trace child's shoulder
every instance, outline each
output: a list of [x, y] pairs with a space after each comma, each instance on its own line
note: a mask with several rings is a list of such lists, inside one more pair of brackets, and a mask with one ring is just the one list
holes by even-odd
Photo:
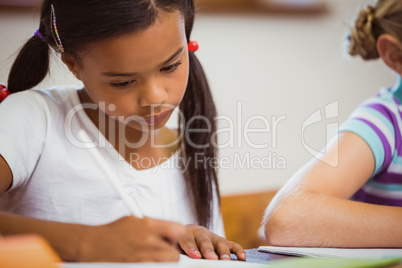
[[66, 101], [79, 102], [77, 91], [80, 90], [80, 87], [74, 86], [55, 86], [48, 89], [32, 89], [26, 90], [19, 92], [14, 93], [7, 97], [7, 99], [3, 102], [26, 102], [30, 100], [37, 101], [45, 101], [48, 103], [55, 102], [53, 103], [59, 104]]
[[47, 117], [52, 117], [65, 114], [80, 103], [77, 93], [79, 88], [75, 86], [64, 86], [62, 87], [53, 87], [49, 89], [31, 89], [14, 93], [9, 96], [1, 103], [0, 107], [1, 111], [16, 114], [31, 116], [43, 114]]
[[396, 91], [392, 88], [382, 87], [376, 95], [362, 102], [356, 109], [369, 107], [376, 110], [381, 110], [389, 111], [396, 114], [399, 114], [400, 107], [402, 102], [402, 100], [399, 96], [402, 92]]
[[47, 89], [31, 89], [11, 94], [4, 102], [9, 102], [14, 105], [23, 106], [37, 106], [44, 109], [60, 109], [65, 108], [69, 109], [73, 106], [80, 104], [77, 92], [80, 88], [76, 86], [57, 86]]
[[382, 87], [377, 94], [367, 101], [368, 102], [373, 102], [382, 103], [383, 105], [400, 106], [402, 102], [402, 79], [399, 75], [398, 78], [395, 84], [391, 87]]
[[48, 102], [51, 102], [59, 105], [67, 102], [71, 102], [75, 104], [80, 104], [79, 99], [77, 93], [77, 91], [81, 89], [80, 87], [74, 86], [54, 86], [54, 87], [47, 89], [36, 89], [28, 90], [27, 92], [31, 91], [32, 92], [39, 95], [45, 100]]

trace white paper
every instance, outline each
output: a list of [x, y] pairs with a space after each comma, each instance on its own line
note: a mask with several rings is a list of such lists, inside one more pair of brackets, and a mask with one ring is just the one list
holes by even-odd
[[402, 258], [402, 248], [396, 249], [371, 248], [367, 249], [363, 248], [356, 249], [334, 248], [314, 248], [292, 247], [281, 247], [265, 246], [261, 246], [257, 251], [263, 252], [281, 254], [291, 255], [295, 256], [318, 257], [354, 258], [359, 259], [370, 259], [397, 258]]
[[180, 259], [178, 263], [64, 263], [59, 266], [62, 268], [136, 268], [140, 267], [151, 268], [164, 268], [183, 267], [194, 268], [233, 267], [242, 267], [259, 268], [266, 267], [266, 265], [255, 263], [250, 263], [239, 261], [210, 260], [200, 259], [192, 259], [184, 255], [180, 255]]

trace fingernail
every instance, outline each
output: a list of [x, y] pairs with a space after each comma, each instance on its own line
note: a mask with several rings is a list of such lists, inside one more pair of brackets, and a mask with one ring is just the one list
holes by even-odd
[[205, 253], [211, 256], [213, 256], [217, 258], [218, 258], [218, 256], [214, 251], [207, 249]]
[[203, 257], [202, 256], [200, 252], [196, 249], [193, 248], [192, 250], [191, 248], [188, 255], [193, 258], [199, 259]]
[[231, 259], [229, 255], [225, 254], [221, 256], [221, 259], [224, 260], [230, 260]]

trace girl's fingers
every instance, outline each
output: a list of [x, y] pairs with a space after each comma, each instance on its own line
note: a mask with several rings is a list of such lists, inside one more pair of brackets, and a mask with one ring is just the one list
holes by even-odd
[[193, 236], [192, 233], [189, 234], [179, 240], [179, 244], [182, 250], [190, 257], [196, 259], [201, 259], [202, 257], [202, 256], [197, 246]]
[[[187, 255], [193, 258], [199, 258], [203, 257], [207, 259], [215, 260], [219, 259], [224, 260], [231, 260], [231, 252], [237, 255], [238, 260], [245, 261], [246, 257], [245, 253], [242, 247], [238, 244], [227, 240], [214, 234], [203, 227], [193, 226], [187, 225], [188, 230], [187, 235], [179, 240], [179, 245]], [[199, 255], [198, 249], [201, 253]]]
[[232, 253], [236, 254], [238, 260], [245, 261], [246, 259], [246, 255], [244, 249], [238, 244], [234, 242], [230, 241], [228, 241], [229, 246]]
[[196, 238], [196, 243], [201, 252], [203, 257], [207, 259], [215, 260], [219, 259], [218, 255], [215, 252], [213, 243], [207, 235], [198, 235]]
[[231, 250], [229, 246], [227, 241], [226, 240], [222, 238], [223, 239], [218, 239], [216, 243], [215, 244], [216, 250], [221, 260], [231, 260], [230, 253]]

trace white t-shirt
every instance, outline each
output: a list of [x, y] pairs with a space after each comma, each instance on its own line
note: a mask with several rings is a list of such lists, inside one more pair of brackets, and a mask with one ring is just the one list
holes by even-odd
[[[133, 198], [147, 217], [172, 221], [184, 224], [197, 224], [196, 217], [190, 202], [183, 175], [180, 169], [180, 160], [177, 154], [154, 168], [138, 171], [121, 157], [112, 145], [103, 137], [84, 111], [78, 97], [77, 88], [57, 88], [49, 90], [30, 90], [10, 95], [0, 106], [0, 153], [11, 168], [13, 175], [13, 185], [0, 199], [0, 210], [51, 221], [96, 225], [108, 223], [130, 214], [128, 209], [103, 172], [99, 170], [97, 164], [84, 144], [78, 139], [77, 130], [84, 129], [94, 141], [100, 139], [99, 146], [95, 149], [100, 151], [110, 170], [115, 173], [120, 183], [131, 198]], [[214, 217], [210, 230], [224, 237], [223, 225], [216, 197], [214, 203]]]

